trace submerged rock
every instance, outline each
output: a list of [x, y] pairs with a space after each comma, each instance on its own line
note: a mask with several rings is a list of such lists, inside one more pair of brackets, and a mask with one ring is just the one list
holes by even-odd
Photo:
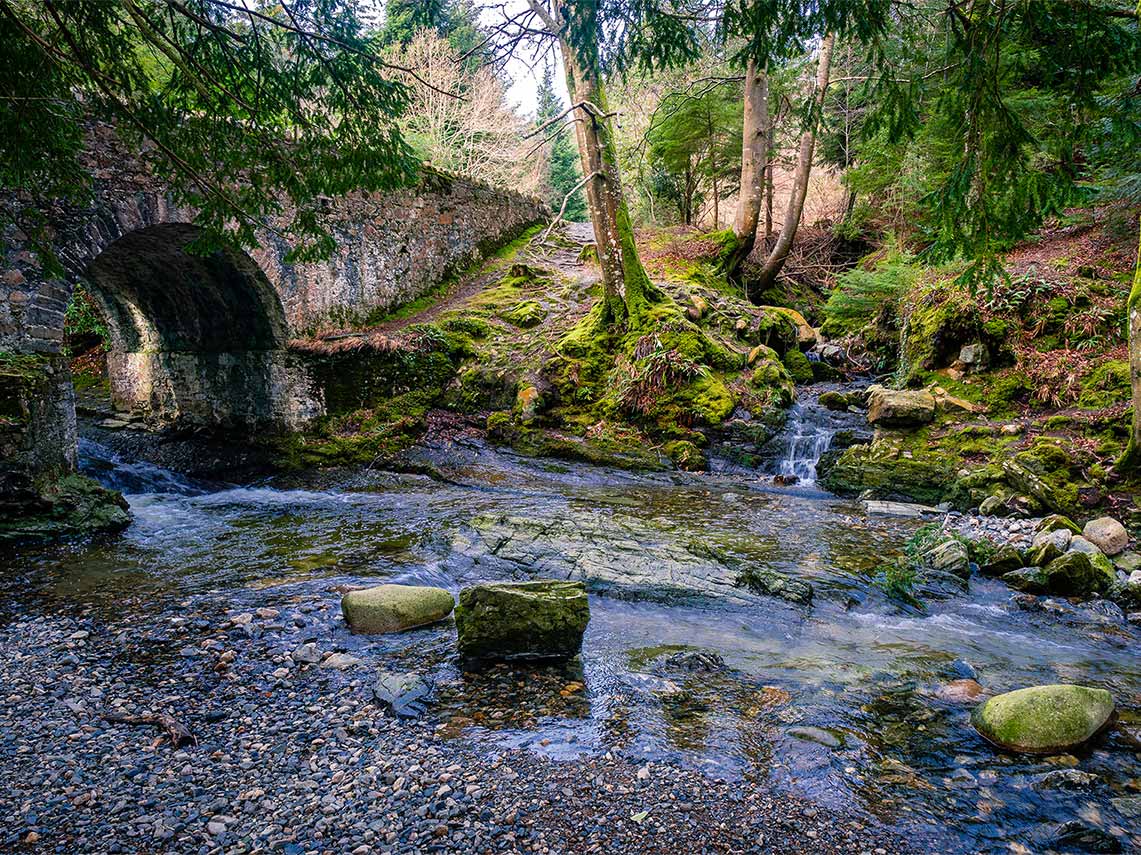
[[932, 422], [935, 418], [936, 402], [934, 396], [927, 391], [891, 390], [877, 384], [868, 389], [868, 420], [870, 424], [882, 427], [895, 427], [899, 428], [916, 427]]
[[1103, 853], [1119, 853], [1123, 851], [1121, 842], [1109, 833], [1100, 829], [1077, 820], [1072, 820], [1064, 823], [1043, 826], [1035, 836], [1035, 843], [1044, 850], [1068, 852]]
[[987, 693], [983, 686], [973, 679], [959, 679], [951, 682], [939, 688], [937, 695], [940, 699], [952, 703], [973, 703]]
[[830, 749], [840, 749], [843, 745], [842, 740], [830, 731], [821, 728], [807, 727], [794, 727], [789, 729], [788, 733], [798, 739], [816, 743]]
[[1099, 780], [1097, 775], [1074, 769], [1061, 769], [1048, 772], [1036, 778], [1033, 783], [1034, 789], [1042, 791], [1057, 790], [1087, 790], [1093, 787]]
[[1096, 545], [1107, 555], [1112, 556], [1123, 552], [1129, 544], [1129, 535], [1123, 525], [1115, 519], [1108, 517], [1103, 517], [1087, 522], [1081, 534], [1089, 541]]
[[[811, 585], [749, 562], [750, 573], [740, 555], [638, 515], [609, 507], [593, 510], [574, 508], [569, 513], [528, 515], [498, 514], [475, 517], [470, 522], [470, 530], [456, 533], [452, 542], [454, 552], [450, 562], [471, 565], [454, 571], [470, 579], [533, 576], [579, 580], [593, 587], [622, 592], [622, 596], [673, 602], [689, 597], [727, 599], [743, 604], [756, 604], [758, 593], [784, 597], [800, 605], [811, 598]], [[754, 555], [767, 545], [758, 539]]]
[[487, 583], [475, 585], [461, 591], [456, 611], [459, 652], [463, 658], [471, 660], [528, 659], [565, 659], [575, 656], [581, 649], [582, 639], [590, 617], [589, 603], [583, 582], [542, 580], [522, 583]]
[[348, 592], [342, 597], [341, 606], [346, 622], [354, 632], [369, 634], [392, 633], [429, 624], [446, 618], [453, 611], [454, 601], [452, 594], [444, 589], [425, 586], [387, 584]]
[[971, 719], [973, 726], [987, 740], [998, 747], [1023, 753], [1046, 754], [1061, 753], [1078, 747], [1087, 742], [1105, 726], [1114, 712], [1114, 703], [1109, 691], [1074, 685], [1048, 685], [1025, 688], [993, 697], [976, 708]]
[[390, 709], [400, 718], [416, 718], [426, 712], [427, 705], [431, 699], [433, 686], [418, 675], [413, 673], [399, 674], [380, 671], [377, 681], [372, 688], [373, 697], [384, 706]]

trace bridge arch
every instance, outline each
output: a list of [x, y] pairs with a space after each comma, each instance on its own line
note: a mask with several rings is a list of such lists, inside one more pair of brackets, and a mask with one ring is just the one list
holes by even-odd
[[110, 240], [88, 263], [78, 278], [103, 308], [112, 345], [107, 360], [113, 401], [117, 408], [136, 412], [155, 422], [214, 426], [245, 431], [290, 427], [319, 412], [320, 407], [309, 392], [306, 372], [287, 351], [288, 328], [281, 300], [259, 265], [248, 255], [231, 247], [205, 255], [188, 251], [187, 246], [201, 234], [196, 227], [181, 221], [143, 226]]

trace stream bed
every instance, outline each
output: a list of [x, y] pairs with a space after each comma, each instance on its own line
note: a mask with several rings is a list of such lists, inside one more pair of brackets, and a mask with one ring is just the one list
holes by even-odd
[[[428, 714], [444, 735], [490, 752], [518, 747], [560, 760], [605, 753], [692, 767], [722, 780], [753, 779], [858, 813], [945, 851], [1127, 851], [1141, 841], [1141, 674], [1138, 626], [1019, 610], [1002, 583], [974, 576], [969, 594], [929, 603], [926, 613], [904, 612], [872, 583], [877, 565], [899, 553], [918, 521], [864, 515], [861, 505], [820, 492], [791, 452], [780, 467], [808, 483], [776, 489], [767, 474], [637, 474], [518, 457], [473, 440], [429, 445], [417, 452], [429, 476], [375, 472], [327, 473], [238, 486], [197, 482], [144, 463], [125, 461], [91, 440], [82, 442], [83, 470], [127, 495], [135, 521], [120, 539], [22, 550], [0, 582], [0, 627], [12, 643], [23, 625], [77, 615], [110, 635], [143, 622], [157, 628], [152, 649], [123, 650], [143, 672], [174, 669], [195, 628], [188, 611], [212, 626], [259, 607], [282, 614], [257, 640], [286, 653], [307, 640], [363, 659], [360, 695], [377, 669], [421, 674], [436, 686]], [[456, 666], [451, 622], [395, 636], [353, 637], [338, 616], [342, 586], [392, 581], [458, 588], [478, 579], [523, 579], [532, 574], [586, 579], [593, 612], [580, 662], [535, 669], [528, 680], [503, 670], [467, 675]], [[1079, 682], [1108, 689], [1117, 701], [1120, 725], [1081, 755], [1047, 758], [1007, 755], [988, 747], [969, 725], [970, 707], [945, 696], [948, 682], [972, 676], [992, 692], [1051, 682]], [[810, 606], [758, 594], [739, 583], [747, 568], [786, 574], [814, 588]], [[1053, 772], [1074, 768], [1097, 776], [1075, 789]], [[267, 660], [263, 676], [269, 691], [276, 664]], [[825, 442], [804, 438], [815, 454]]]

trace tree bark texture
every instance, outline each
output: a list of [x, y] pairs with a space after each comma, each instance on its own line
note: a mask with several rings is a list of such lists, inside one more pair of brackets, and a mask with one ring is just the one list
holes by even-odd
[[[622, 188], [615, 144], [597, 61], [597, 54], [578, 49], [560, 32], [560, 44], [568, 90], [574, 107], [573, 115], [583, 176], [592, 176], [586, 185], [586, 200], [594, 232], [604, 294], [603, 321], [614, 324], [639, 314], [655, 292], [641, 264], [635, 244], [633, 230]], [[591, 4], [578, 4], [573, 14], [597, 14]], [[560, 2], [555, 5], [560, 21], [567, 11]], [[592, 32], [597, 28], [580, 23], [580, 31]]]
[[734, 222], [735, 245], [726, 261], [725, 268], [727, 276], [733, 281], [739, 280], [742, 267], [755, 245], [761, 207], [764, 197], [770, 126], [768, 103], [768, 78], [766, 69], [757, 69], [754, 59], [747, 62], [744, 92], [742, 158], [739, 199]]
[[1131, 392], [1133, 412], [1131, 433], [1126, 451], [1118, 467], [1135, 472], [1141, 469], [1141, 234], [1139, 234], [1138, 255], [1133, 284], [1127, 303], [1128, 329], [1128, 342], [1131, 382]]

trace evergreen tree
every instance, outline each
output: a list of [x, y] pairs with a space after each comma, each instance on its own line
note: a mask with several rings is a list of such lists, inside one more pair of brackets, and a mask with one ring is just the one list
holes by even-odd
[[421, 29], [431, 29], [447, 40], [461, 56], [464, 63], [468, 68], [474, 68], [487, 58], [478, 48], [484, 39], [478, 24], [479, 11], [473, 0], [387, 0], [385, 7], [385, 20], [381, 35], [383, 44], [407, 46]]
[[695, 94], [684, 92], [668, 93], [659, 105], [648, 133], [650, 165], [672, 191], [667, 194], [677, 206], [682, 223], [691, 224], [695, 221], [698, 206], [709, 199], [715, 228], [719, 227], [720, 199], [735, 191], [741, 163], [741, 125], [742, 113], [739, 89], [734, 86], [720, 85], [704, 89]]
[[[578, 154], [565, 125], [560, 125], [558, 130], [548, 129], [548, 184], [547, 203], [557, 214], [566, 199], [564, 218], [570, 221], [581, 221], [586, 219], [586, 205], [581, 186], [575, 189], [581, 180]], [[554, 89], [551, 70], [548, 65], [539, 86], [537, 96], [537, 121], [540, 126], [552, 121], [562, 113], [564, 108]]]

